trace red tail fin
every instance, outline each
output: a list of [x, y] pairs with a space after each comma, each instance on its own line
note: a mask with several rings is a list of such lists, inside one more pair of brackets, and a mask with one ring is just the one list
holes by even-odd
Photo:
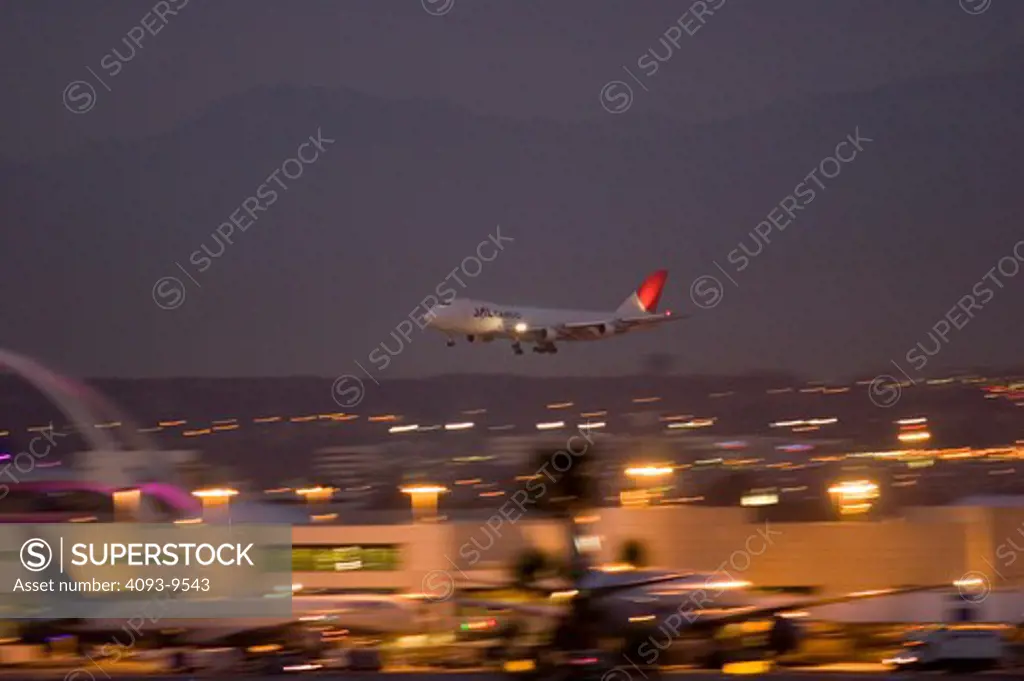
[[646, 312], [651, 313], [655, 312], [668, 274], [667, 270], [662, 269], [656, 271], [647, 277], [638, 289], [636, 293], [639, 301]]
[[636, 291], [627, 298], [619, 307], [617, 311], [622, 314], [642, 314], [655, 312], [668, 274], [667, 270], [662, 269], [654, 272], [645, 279]]

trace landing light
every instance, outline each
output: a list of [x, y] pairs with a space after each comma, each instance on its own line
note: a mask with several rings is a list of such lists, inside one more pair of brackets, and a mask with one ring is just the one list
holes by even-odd
[[528, 325], [522, 322], [518, 322], [520, 323], [515, 324], [514, 329], [517, 333], [524, 333], [528, 330]]

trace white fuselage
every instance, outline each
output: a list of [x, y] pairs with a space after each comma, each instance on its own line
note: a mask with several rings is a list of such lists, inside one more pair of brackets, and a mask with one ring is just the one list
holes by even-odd
[[[695, 618], [698, 611], [752, 605], [757, 599], [745, 588], [747, 584], [726, 581], [721, 573], [693, 573], [667, 583], [622, 591], [608, 600], [607, 615], [611, 620], [606, 625], [622, 624], [630, 619], [650, 617], [656, 621], [662, 621], [674, 612], [684, 619]], [[638, 569], [623, 571], [607, 571], [595, 569], [589, 571], [580, 582], [581, 589], [593, 589], [647, 579], [668, 576], [679, 573], [657, 569]]]
[[591, 311], [529, 307], [514, 305], [506, 305], [467, 299], [459, 299], [446, 306], [436, 306], [429, 311], [426, 320], [427, 326], [452, 335], [473, 335], [484, 341], [499, 338], [518, 338], [528, 331], [550, 330], [550, 335], [546, 340], [564, 339], [565, 334], [560, 329], [567, 324], [607, 324], [606, 333], [575, 334], [573, 340], [594, 338], [615, 333], [616, 313], [611, 311]]

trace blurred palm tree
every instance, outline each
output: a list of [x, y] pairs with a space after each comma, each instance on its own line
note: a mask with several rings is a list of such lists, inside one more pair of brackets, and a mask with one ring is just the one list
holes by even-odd
[[562, 449], [546, 447], [537, 451], [533, 460], [533, 472], [536, 480], [527, 488], [531, 490], [531, 497], [538, 509], [563, 518], [570, 518], [582, 511], [597, 506], [599, 493], [596, 476], [598, 454], [594, 445], [581, 436], [573, 436]]
[[619, 556], [619, 561], [637, 567], [646, 567], [648, 562], [647, 550], [645, 544], [639, 540], [633, 539], [625, 541], [620, 549]]
[[528, 586], [557, 572], [557, 562], [544, 551], [536, 547], [528, 547], [518, 555], [513, 565], [513, 580], [516, 586]]

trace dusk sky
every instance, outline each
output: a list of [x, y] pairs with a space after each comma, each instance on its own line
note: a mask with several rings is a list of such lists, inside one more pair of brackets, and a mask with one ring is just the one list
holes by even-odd
[[[446, 348], [442, 334], [416, 330], [378, 378], [469, 372], [510, 372], [541, 376], [630, 373], [651, 353], [671, 353], [676, 373], [782, 370], [828, 381], [898, 369], [924, 375], [959, 367], [1020, 365], [1024, 269], [1024, 134], [1024, 5], [1008, 0], [606, 2], [598, 0], [329, 0], [168, 0], [161, 2], [19, 0], [5, 3], [0, 24], [0, 87], [5, 105], [0, 137], [1, 344], [80, 376], [243, 376], [352, 373], [382, 343], [397, 348], [392, 333], [458, 267], [460, 298], [611, 311], [654, 269], [670, 269], [662, 306], [693, 318], [651, 332], [595, 343], [562, 344], [559, 354], [513, 356], [506, 341]], [[212, 235], [297, 154], [310, 154], [275, 202], [225, 246]], [[478, 271], [468, 259], [500, 228], [504, 247]], [[800, 207], [780, 228], [788, 198]]]

